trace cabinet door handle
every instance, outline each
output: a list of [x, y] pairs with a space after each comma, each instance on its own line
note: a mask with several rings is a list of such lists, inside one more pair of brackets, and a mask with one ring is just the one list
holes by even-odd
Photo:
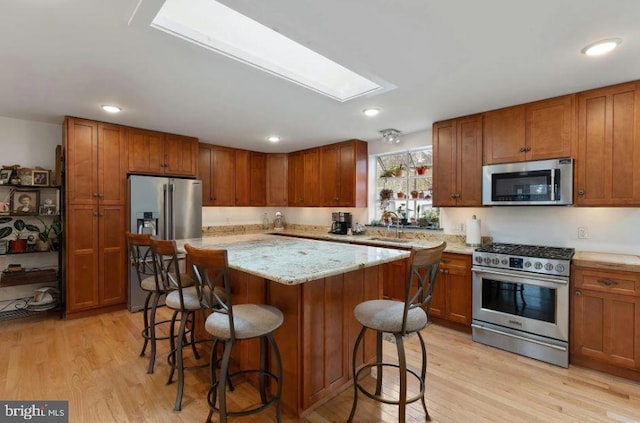
[[95, 198], [99, 197], [99, 194], [96, 192], [94, 192], [93, 195], [93, 197], [97, 197]]
[[450, 198], [455, 199], [456, 198], [456, 194], [452, 194], [451, 193]]
[[93, 216], [98, 216], [98, 212], [93, 212]]
[[448, 259], [443, 259], [445, 258], [441, 259], [441, 263], [448, 263], [452, 260]]
[[578, 195], [581, 196], [583, 196], [585, 193], [584, 189], [579, 189], [578, 191]]
[[104, 198], [104, 194], [100, 193], [98, 193], [98, 198]]
[[518, 150], [521, 152], [526, 152], [526, 148], [524, 147], [522, 147]]
[[581, 291], [576, 291], [575, 294], [576, 298], [577, 297], [583, 296], [582, 295]]
[[597, 282], [606, 286], [618, 285], [618, 282], [612, 280], [606, 279], [599, 279], [601, 280], [597, 280]]
[[338, 201], [341, 199], [339, 197], [335, 197], [334, 200], [334, 201]]
[[525, 152], [527, 152], [531, 151], [531, 147], [525, 147]]

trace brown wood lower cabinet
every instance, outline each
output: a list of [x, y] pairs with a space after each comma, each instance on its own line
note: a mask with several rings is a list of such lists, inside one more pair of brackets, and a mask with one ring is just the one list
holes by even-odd
[[67, 270], [66, 305], [67, 318], [88, 310], [111, 306], [123, 306], [126, 302], [126, 251], [125, 240], [126, 209], [124, 205], [117, 206], [71, 205], [67, 211], [68, 220], [74, 224], [67, 226]]
[[471, 256], [469, 255], [450, 253], [444, 253], [441, 262], [432, 300], [431, 311], [431, 316], [440, 318], [445, 320], [470, 326], [472, 317], [471, 312], [471, 298], [472, 294], [471, 277]]
[[[284, 324], [273, 333], [282, 357], [283, 377], [282, 405], [288, 412], [300, 416], [327, 398], [336, 395], [352, 378], [351, 358], [355, 340], [361, 328], [353, 313], [354, 307], [362, 301], [382, 298], [382, 266], [375, 266], [296, 285], [286, 285], [234, 270], [230, 273], [233, 285], [234, 303], [268, 303], [280, 309], [284, 315]], [[234, 349], [233, 364], [242, 368], [257, 368], [259, 343], [252, 341], [242, 341]], [[375, 334], [370, 330], [359, 350], [357, 365], [375, 360]]]
[[574, 266], [572, 270], [570, 363], [576, 364], [640, 381], [640, 273], [591, 269]]

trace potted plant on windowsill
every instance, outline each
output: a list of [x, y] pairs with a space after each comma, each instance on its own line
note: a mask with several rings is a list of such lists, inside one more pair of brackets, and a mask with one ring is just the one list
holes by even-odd
[[403, 164], [399, 164], [401, 165], [395, 166], [393, 168], [394, 172], [396, 177], [405, 177], [406, 175], [406, 166]]
[[429, 167], [430, 166], [424, 165], [417, 165], [415, 168], [417, 176], [418, 175], [424, 175]]
[[393, 196], [393, 190], [385, 188], [382, 188], [379, 194], [380, 196], [380, 200], [384, 201], [385, 200], [390, 200]]

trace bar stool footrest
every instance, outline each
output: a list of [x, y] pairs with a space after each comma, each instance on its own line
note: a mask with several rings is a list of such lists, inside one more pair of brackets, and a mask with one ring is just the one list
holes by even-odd
[[[399, 364], [383, 362], [381, 363], [377, 363], [367, 364], [361, 367], [356, 373], [356, 377], [354, 383], [358, 390], [371, 399], [388, 404], [397, 405], [401, 404], [399, 400], [388, 399], [368, 392], [359, 382], [359, 377], [362, 372], [371, 368], [380, 366], [383, 367], [391, 367], [400, 368]], [[406, 404], [412, 403], [422, 399], [425, 392], [425, 383], [417, 372], [408, 368], [404, 370], [409, 374], [413, 375], [418, 381], [420, 385], [420, 393], [413, 397], [406, 399]], [[377, 375], [377, 377], [381, 377], [381, 375]]]
[[[279, 396], [275, 395], [268, 399], [265, 403], [248, 410], [238, 411], [231, 411], [227, 410], [227, 416], [245, 416], [258, 413], [267, 408], [277, 401]], [[253, 374], [264, 375], [268, 377], [276, 383], [279, 383], [279, 378], [270, 372], [257, 369], [252, 369], [250, 370], [243, 370], [228, 374], [227, 379], [230, 380], [235, 377], [247, 374]], [[219, 379], [211, 387], [207, 395], [207, 401], [211, 410], [219, 414], [220, 412], [219, 408], [212, 402], [212, 396], [217, 393], [217, 388], [219, 385]]]

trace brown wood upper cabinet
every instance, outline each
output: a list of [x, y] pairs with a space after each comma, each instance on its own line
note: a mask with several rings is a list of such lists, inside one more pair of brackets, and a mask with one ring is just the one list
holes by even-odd
[[289, 154], [288, 159], [288, 169], [289, 173], [288, 184], [288, 202], [289, 206], [311, 207], [321, 205], [320, 188], [320, 148], [314, 148], [312, 149], [300, 151]]
[[358, 139], [321, 147], [321, 172], [323, 192], [322, 197], [322, 206], [355, 207], [367, 207], [367, 143]]
[[484, 124], [484, 164], [493, 164], [567, 157], [571, 157], [574, 135], [575, 95], [568, 95], [517, 106], [486, 112]]
[[216, 146], [201, 143], [199, 147], [199, 177], [203, 182], [203, 206], [235, 206], [236, 191], [236, 149]]
[[266, 154], [266, 188], [267, 196], [266, 200], [267, 206], [288, 206], [288, 201], [287, 197], [288, 191], [288, 165], [287, 154]]
[[136, 173], [176, 176], [196, 177], [198, 169], [198, 140], [194, 138], [139, 129], [130, 129], [130, 136], [129, 172]]
[[266, 206], [266, 154], [244, 150], [236, 150], [235, 160], [236, 170], [236, 189], [235, 193], [236, 197], [235, 202], [236, 206]]
[[124, 304], [126, 300], [126, 250], [124, 233], [126, 229], [126, 210], [127, 138], [128, 128], [114, 125], [67, 117], [65, 121], [65, 175], [66, 200], [65, 218], [66, 234], [65, 238], [66, 294], [66, 306], [67, 316], [83, 311], [107, 306]]
[[640, 83], [630, 83], [585, 92], [578, 95], [578, 150], [576, 162], [575, 203], [579, 205], [600, 206], [620, 205], [625, 206], [640, 205]]
[[433, 124], [433, 150], [434, 154], [433, 205], [438, 207], [457, 206], [482, 206], [482, 200], [482, 114], [440, 122]]

